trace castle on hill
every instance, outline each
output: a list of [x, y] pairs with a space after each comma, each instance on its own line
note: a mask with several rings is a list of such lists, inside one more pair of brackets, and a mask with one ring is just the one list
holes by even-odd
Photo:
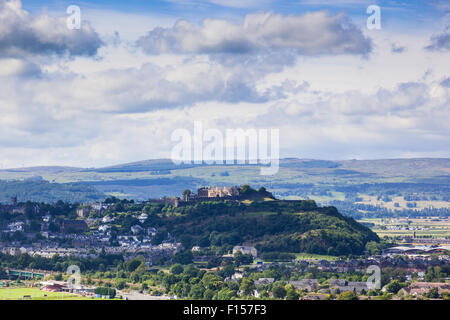
[[207, 187], [202, 187], [197, 190], [197, 194], [191, 193], [188, 189], [184, 192], [182, 197], [183, 201], [207, 200], [208, 199], [236, 199], [240, 194], [240, 188], [236, 186], [228, 187], [209, 186]]

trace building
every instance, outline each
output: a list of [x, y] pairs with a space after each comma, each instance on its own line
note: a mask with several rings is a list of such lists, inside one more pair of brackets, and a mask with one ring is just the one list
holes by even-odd
[[233, 254], [234, 256], [237, 252], [241, 252], [243, 254], [250, 254], [254, 257], [252, 258], [257, 258], [257, 250], [255, 247], [245, 246], [235, 246], [233, 249]]
[[393, 255], [397, 254], [406, 255], [423, 255], [437, 253], [442, 253], [449, 252], [450, 250], [450, 246], [446, 245], [444, 246], [397, 246], [389, 248], [383, 251], [383, 254], [388, 255]]
[[24, 222], [20, 221], [16, 222], [15, 222], [8, 224], [8, 230], [11, 232], [23, 232], [24, 230]]
[[290, 284], [297, 290], [316, 291], [319, 287], [319, 283], [317, 279], [302, 279], [298, 281], [288, 281], [288, 284]]
[[231, 198], [236, 197], [240, 195], [240, 189], [237, 187], [219, 187], [217, 186], [213, 187], [209, 186], [211, 187], [205, 187], [199, 188], [197, 194], [197, 198], [201, 199], [220, 198]]
[[202, 187], [197, 190], [197, 194], [193, 193], [187, 193], [183, 194], [182, 199], [184, 202], [195, 201], [199, 200], [199, 201], [211, 199], [234, 199], [240, 196], [240, 188], [236, 186], [232, 187], [227, 187], [209, 186], [207, 187]]
[[91, 209], [90, 207], [82, 207], [77, 209], [77, 216], [81, 218], [84, 218], [89, 216]]
[[445, 292], [449, 293], [450, 291], [450, 283], [443, 283], [423, 282], [413, 282], [409, 287], [401, 289], [402, 294], [407, 294], [415, 296], [416, 295], [421, 295], [425, 293], [428, 293], [429, 290], [433, 288], [437, 288], [438, 289], [438, 293], [441, 294]]
[[141, 226], [137, 225], [135, 225], [131, 227], [131, 230], [134, 235], [138, 234], [144, 230]]
[[60, 231], [62, 232], [60, 233], [78, 233], [85, 232], [89, 230], [89, 228], [87, 224], [84, 220], [64, 220], [62, 223]]
[[148, 215], [146, 213], [142, 213], [142, 214], [138, 216], [138, 221], [139, 219], [140, 223], [144, 223], [148, 218]]
[[39, 284], [41, 284], [41, 290], [49, 292], [69, 292], [70, 290], [67, 282], [59, 281], [43, 281]]
[[263, 285], [267, 285], [272, 283], [276, 280], [273, 278], [261, 278], [259, 279], [254, 281], [254, 285], [257, 287]]
[[330, 289], [331, 289], [335, 292], [340, 291], [338, 292], [343, 292], [350, 291], [355, 293], [368, 292], [369, 288], [366, 282], [353, 282], [347, 281], [344, 279], [330, 279], [329, 284]]

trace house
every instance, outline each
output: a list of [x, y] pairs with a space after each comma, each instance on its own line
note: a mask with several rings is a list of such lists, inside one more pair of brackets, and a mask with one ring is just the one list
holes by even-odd
[[263, 290], [257, 289], [256, 288], [253, 292], [253, 296], [256, 298], [259, 298], [263, 292]]
[[142, 227], [138, 225], [135, 225], [131, 227], [131, 232], [136, 235], [137, 234], [138, 234], [143, 231], [143, 228]]
[[437, 288], [440, 295], [444, 292], [450, 292], [450, 283], [444, 283], [422, 282], [413, 282], [409, 287], [401, 289], [400, 291], [404, 294], [414, 295], [421, 295], [428, 292], [429, 290], [433, 288]]
[[102, 222], [105, 223], [109, 223], [113, 221], [114, 219], [112, 217], [108, 216], [104, 216], [102, 219]]
[[239, 279], [243, 278], [243, 274], [238, 272], [237, 272], [233, 274], [231, 278], [231, 280], [235, 281], [235, 282]]
[[254, 257], [252, 258], [257, 258], [257, 250], [255, 247], [245, 246], [235, 246], [233, 249], [233, 254], [234, 256], [237, 252], [241, 252], [243, 254], [250, 254]]
[[146, 213], [142, 213], [142, 214], [138, 216], [138, 219], [140, 223], [144, 223], [148, 218], [148, 215]]
[[273, 278], [261, 278], [257, 280], [254, 283], [256, 287], [263, 285], [265, 285], [273, 283], [275, 279]]
[[109, 208], [110, 205], [111, 207], [111, 204], [99, 203], [96, 203], [92, 204], [92, 209], [98, 212], [102, 212]]
[[24, 222], [20, 221], [19, 222], [15, 222], [8, 224], [8, 228], [10, 232], [23, 232], [24, 230]]
[[292, 285], [294, 288], [298, 290], [315, 291], [318, 289], [319, 285], [319, 283], [317, 279], [300, 279], [302, 280], [294, 281], [288, 281], [288, 283]]
[[104, 232], [108, 231], [110, 228], [110, 226], [108, 225], [101, 225], [98, 229], [99, 231]]
[[356, 293], [360, 293], [364, 291], [366, 292], [370, 290], [366, 282], [350, 282], [343, 279], [330, 279], [329, 284], [330, 290], [331, 288], [334, 292], [338, 291], [342, 293], [343, 292], [350, 291]]

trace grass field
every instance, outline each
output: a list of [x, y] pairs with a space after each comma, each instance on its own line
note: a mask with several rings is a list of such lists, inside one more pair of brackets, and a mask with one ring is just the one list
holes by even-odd
[[[388, 237], [403, 236], [413, 236], [414, 232], [418, 236], [430, 236], [434, 238], [450, 237], [450, 219], [434, 217], [430, 217], [425, 219], [409, 219], [405, 218], [399, 219], [377, 218], [369, 219], [362, 219], [357, 221], [361, 223], [370, 223], [374, 224], [373, 231], [377, 233], [379, 237], [390, 236]], [[393, 228], [398, 228], [401, 230], [390, 230]], [[409, 231], [405, 229], [409, 227]]]
[[313, 254], [305, 253], [296, 253], [296, 259], [301, 260], [327, 260], [329, 261], [338, 259], [338, 257], [326, 255]]
[[[42, 291], [37, 288], [2, 288], [0, 291], [0, 300], [100, 300], [100, 299], [88, 297], [84, 297], [68, 293], [52, 292]], [[29, 298], [24, 298], [25, 296], [29, 296]]]

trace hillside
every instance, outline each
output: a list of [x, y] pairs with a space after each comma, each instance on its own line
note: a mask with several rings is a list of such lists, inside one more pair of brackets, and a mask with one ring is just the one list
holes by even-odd
[[378, 236], [369, 229], [350, 218], [342, 216], [334, 207], [318, 207], [314, 201], [274, 201], [243, 203], [214, 201], [208, 202], [201, 202], [166, 211], [162, 214], [154, 214], [160, 211], [147, 206], [147, 210], [154, 213], [146, 223], [150, 225], [157, 225], [162, 234], [168, 232], [179, 240], [188, 248], [195, 246], [205, 247], [210, 246], [221, 247], [225, 250], [235, 245], [245, 244], [256, 246], [260, 252], [288, 252], [293, 253], [302, 252], [333, 255], [362, 254], [367, 241], [379, 241]]
[[75, 183], [60, 184], [54, 183], [49, 183], [48, 181], [37, 179], [31, 179], [23, 181], [0, 181], [0, 203], [10, 203], [11, 197], [16, 196], [22, 202], [28, 201], [54, 203], [60, 200], [67, 202], [78, 202], [82, 203], [89, 202], [93, 202], [104, 199], [105, 195], [100, 192], [93, 187], [85, 184]]

